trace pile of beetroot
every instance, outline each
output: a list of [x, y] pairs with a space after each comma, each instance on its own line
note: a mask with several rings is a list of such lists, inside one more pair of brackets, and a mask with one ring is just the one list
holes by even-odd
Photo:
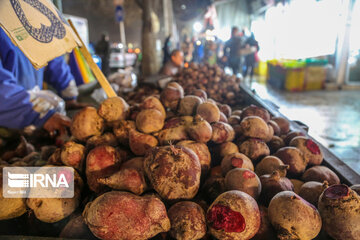
[[335, 239], [360, 239], [360, 206], [359, 185], [349, 187], [340, 183], [338, 176], [330, 169], [321, 165], [323, 158], [321, 150], [317, 144], [300, 132], [292, 132], [286, 119], [269, 115], [267, 110], [253, 105], [234, 111], [227, 105], [208, 98], [206, 92], [199, 89], [194, 90], [194, 95], [184, 95], [184, 89], [178, 84], [172, 81], [159, 95], [149, 96], [141, 102], [130, 106], [120, 97], [109, 98], [102, 103], [98, 109], [87, 107], [77, 113], [72, 122], [70, 139], [59, 148], [49, 147], [37, 153], [23, 138], [16, 150], [2, 157], [1, 166], [65, 165], [75, 168], [75, 196], [70, 199], [12, 199], [0, 197], [0, 222], [22, 216], [27, 212], [38, 220], [50, 224], [64, 223], [60, 236], [70, 238], [86, 238], [137, 240], [142, 239], [179, 239], [184, 240], [207, 239], [226, 239], [230, 240], [263, 239], [303, 240], [314, 239], [319, 235], [330, 236]]
[[184, 89], [186, 94], [193, 94], [198, 89], [200, 89], [207, 92], [208, 96], [216, 101], [220, 102], [224, 102], [232, 106], [237, 104], [241, 104], [243, 101], [239, 84], [241, 82], [241, 78], [239, 78], [234, 75], [229, 75], [225, 74], [222, 68], [216, 65], [212, 66], [204, 64], [191, 63], [188, 68], [185, 68], [177, 74], [173, 79], [180, 84]]

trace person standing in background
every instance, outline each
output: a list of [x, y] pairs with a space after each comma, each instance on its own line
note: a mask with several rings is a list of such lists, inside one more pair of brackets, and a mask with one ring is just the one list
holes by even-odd
[[171, 56], [171, 34], [165, 39], [163, 49], [163, 65], [167, 63], [170, 60]]
[[251, 82], [253, 77], [255, 64], [257, 61], [257, 53], [259, 49], [259, 46], [257, 41], [256, 41], [253, 33], [251, 33], [249, 37], [245, 40], [245, 44], [246, 48], [250, 48], [250, 50], [251, 52], [245, 56], [245, 65], [243, 71], [243, 77], [245, 78], [247, 75], [250, 68], [250, 82]]
[[241, 62], [241, 57], [240, 53], [241, 45], [242, 41], [240, 36], [239, 35], [239, 28], [234, 26], [231, 31], [231, 38], [226, 42], [225, 47], [224, 53], [227, 59], [228, 64], [233, 71], [233, 74], [235, 75], [240, 72], [239, 71], [240, 66]]
[[110, 48], [109, 37], [107, 33], [103, 33], [99, 42], [96, 44], [95, 49], [96, 55], [97, 53], [100, 57], [102, 61], [102, 71], [106, 77], [109, 73], [109, 64]]
[[177, 74], [182, 67], [184, 63], [184, 55], [182, 51], [178, 50], [174, 50], [171, 54], [170, 59], [162, 68], [159, 73], [162, 75], [171, 76], [173, 76]]

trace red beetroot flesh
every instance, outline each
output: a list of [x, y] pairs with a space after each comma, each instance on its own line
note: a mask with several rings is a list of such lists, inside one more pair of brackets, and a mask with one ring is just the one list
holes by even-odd
[[350, 191], [350, 189], [345, 185], [333, 185], [326, 189], [324, 194], [325, 194], [326, 197], [332, 199], [337, 199], [342, 198], [349, 195]]
[[250, 179], [255, 177], [255, 174], [253, 172], [249, 171], [244, 171], [243, 173], [243, 177], [246, 179]]
[[310, 139], [309, 138], [306, 142], [306, 147], [314, 154], [318, 154], [322, 153], [320, 151], [320, 149], [316, 143], [315, 143]]
[[232, 166], [240, 168], [242, 168], [243, 163], [243, 159], [234, 157], [231, 159], [231, 162]]
[[220, 204], [215, 204], [208, 213], [207, 216], [208, 221], [211, 223], [212, 227], [216, 230], [222, 230], [222, 229], [226, 232], [242, 232], [244, 231], [246, 226], [244, 217], [238, 212], [231, 210], [228, 206], [224, 206]]

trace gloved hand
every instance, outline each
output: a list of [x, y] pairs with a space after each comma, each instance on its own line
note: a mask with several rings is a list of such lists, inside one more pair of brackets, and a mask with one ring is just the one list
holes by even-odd
[[58, 113], [54, 113], [45, 123], [43, 126], [43, 128], [49, 132], [50, 136], [54, 137], [57, 133], [60, 135], [65, 135], [67, 132], [67, 128], [71, 126], [71, 119], [64, 115]]

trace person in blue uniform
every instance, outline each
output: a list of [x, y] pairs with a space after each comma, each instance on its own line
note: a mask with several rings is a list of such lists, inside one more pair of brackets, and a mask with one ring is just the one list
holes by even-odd
[[67, 109], [71, 109], [84, 107], [85, 105], [77, 102], [78, 91], [73, 77], [68, 66], [62, 57], [56, 58], [49, 62], [47, 66], [37, 70], [32, 66], [30, 61], [25, 56], [11, 41], [2, 28], [0, 28], [0, 126], [13, 129], [21, 129], [33, 125], [39, 128], [42, 127], [51, 133], [57, 131], [61, 134], [69, 127], [71, 122], [69, 118], [57, 111], [59, 110], [51, 97], [44, 97], [39, 94], [44, 80], [56, 90], [58, 95], [65, 101]]

